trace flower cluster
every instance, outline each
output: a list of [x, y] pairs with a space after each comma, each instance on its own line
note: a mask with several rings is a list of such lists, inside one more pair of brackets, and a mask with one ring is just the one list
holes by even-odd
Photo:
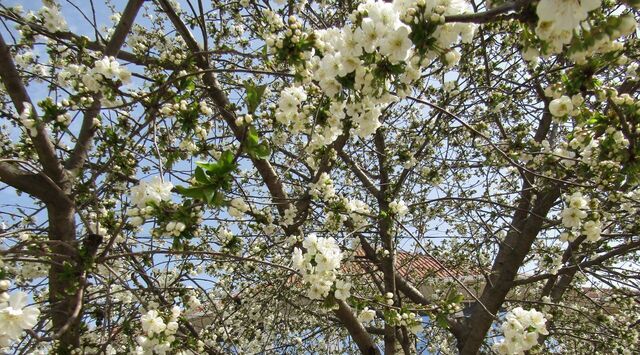
[[[602, 226], [601, 222], [597, 219], [586, 221], [583, 225], [582, 221], [587, 217], [587, 212], [584, 210], [588, 209], [589, 200], [583, 196], [581, 192], [575, 192], [566, 199], [567, 205], [561, 213], [562, 222], [565, 227], [572, 230], [579, 230], [582, 225], [582, 232], [585, 236], [587, 241], [594, 242], [599, 240], [600, 238]], [[575, 241], [576, 233], [570, 232], [561, 238], [570, 241]]]
[[152, 215], [154, 211], [153, 207], [147, 206], [143, 208], [139, 208], [135, 207], [131, 208], [126, 211], [127, 216], [129, 216], [129, 222], [132, 226], [137, 227], [141, 225], [145, 222], [146, 218]]
[[405, 202], [401, 200], [394, 200], [389, 204], [389, 208], [390, 212], [400, 218], [407, 214], [408, 210], [408, 208]]
[[155, 177], [149, 182], [141, 181], [138, 185], [131, 188], [130, 193], [130, 197], [133, 204], [140, 208], [145, 208], [149, 203], [156, 204], [156, 205], [163, 201], [171, 201], [171, 191], [173, 188], [173, 183], [162, 181], [159, 177]]
[[296, 247], [293, 252], [292, 259], [293, 266], [303, 275], [304, 282], [310, 285], [307, 294], [310, 299], [322, 299], [328, 296], [331, 289], [335, 282], [336, 289], [334, 294], [337, 299], [345, 299], [349, 297], [350, 283], [344, 282], [340, 280], [336, 281], [336, 277], [343, 257], [342, 253], [335, 239], [331, 238], [319, 238], [314, 234], [310, 234], [303, 240], [303, 246], [306, 251], [304, 254], [301, 249]]
[[104, 80], [109, 80], [114, 81], [119, 80], [123, 83], [128, 83], [131, 78], [131, 73], [125, 68], [120, 66], [114, 57], [105, 57], [95, 62], [94, 67], [87, 71], [82, 77], [82, 81], [87, 89], [90, 91], [97, 92], [101, 91], [102, 86], [101, 82]]
[[414, 334], [417, 334], [423, 330], [422, 319], [418, 314], [412, 312], [404, 311], [399, 311], [392, 309], [387, 316], [386, 314], [386, 319], [389, 324], [400, 326], [407, 327], [408, 330]]
[[43, 6], [39, 11], [42, 23], [44, 27], [47, 31], [55, 33], [55, 32], [68, 31], [68, 26], [66, 20], [62, 16], [58, 9], [54, 6]]
[[506, 314], [506, 320], [502, 323], [501, 328], [504, 334], [505, 339], [493, 345], [494, 351], [503, 354], [521, 354], [538, 344], [538, 335], [547, 335], [546, 320], [543, 313], [539, 312], [534, 309], [528, 311], [518, 306]]
[[[297, 132], [307, 129], [312, 133], [310, 149], [314, 151], [333, 142], [343, 130], [343, 121], [350, 120], [354, 129], [354, 133], [363, 138], [372, 135], [381, 125], [380, 118], [384, 107], [407, 94], [409, 85], [420, 77], [420, 69], [440, 56], [446, 65], [456, 65], [461, 55], [451, 48], [461, 39], [467, 43], [473, 36], [476, 27], [471, 24], [444, 24], [444, 17], [471, 11], [464, 1], [423, 0], [411, 1], [398, 0], [392, 3], [368, 1], [360, 5], [350, 17], [351, 23], [342, 27], [317, 31], [308, 37], [298, 29], [285, 31], [277, 38], [267, 35], [267, 43], [278, 54], [284, 51], [291, 52], [294, 48], [287, 43], [306, 43], [313, 39], [313, 46], [308, 46], [303, 64], [295, 66], [298, 73], [303, 79], [305, 86], [296, 86], [283, 90], [276, 114], [276, 121], [286, 125], [293, 125], [292, 131]], [[318, 89], [331, 100], [320, 105], [325, 117], [312, 127], [309, 122], [317, 122], [306, 117], [303, 103], [307, 98], [305, 90]], [[293, 25], [298, 24], [294, 18], [289, 21]]]
[[283, 124], [288, 124], [295, 119], [298, 114], [302, 103], [307, 99], [307, 95], [302, 87], [298, 86], [292, 86], [284, 89], [282, 92], [278, 102], [278, 110], [275, 116], [277, 121]]
[[174, 306], [165, 323], [165, 317], [158, 311], [153, 309], [146, 312], [140, 319], [141, 326], [144, 334], [137, 337], [138, 348], [136, 349], [137, 353], [150, 353], [164, 354], [173, 349], [171, 344], [175, 339], [175, 335], [179, 327], [178, 320], [182, 312], [178, 306]]
[[0, 323], [2, 326], [0, 329], [0, 347], [7, 347], [14, 341], [20, 338], [23, 330], [30, 329], [34, 327], [40, 312], [35, 306], [26, 306], [28, 297], [26, 293], [19, 291], [14, 292], [9, 295], [6, 291], [9, 286], [9, 280], [2, 280], [0, 283], [1, 294], [0, 292]]
[[244, 213], [250, 210], [250, 206], [241, 198], [235, 198], [230, 201], [228, 209], [228, 214], [237, 219], [239, 219], [243, 217]]
[[[619, 37], [633, 33], [637, 25], [635, 18], [631, 13], [620, 16], [611, 16], [600, 25], [594, 27], [586, 22], [590, 12], [600, 8], [602, 0], [581, 0], [569, 1], [541, 0], [538, 4], [536, 10], [538, 17], [538, 22], [535, 32], [539, 39], [543, 40], [549, 47], [543, 47], [546, 54], [560, 53], [565, 45], [571, 44], [577, 34], [584, 37], [584, 42], [579, 46], [574, 46], [570, 54], [571, 59], [580, 64], [585, 62], [587, 58], [596, 53], [605, 53], [621, 49], [622, 43], [614, 41]], [[537, 56], [537, 50], [529, 48], [526, 60], [530, 60]]]
[[334, 187], [333, 182], [330, 176], [326, 173], [322, 173], [316, 183], [310, 184], [310, 195], [315, 198], [325, 201], [330, 201], [336, 197], [336, 193]]
[[178, 221], [169, 221], [165, 227], [165, 230], [169, 236], [178, 236], [186, 229], [186, 225], [182, 222]]
[[280, 220], [280, 225], [286, 227], [294, 224], [295, 218], [297, 214], [297, 209], [295, 205], [291, 205], [290, 207], [286, 209], [281, 221]]
[[551, 0], [541, 0], [538, 4], [536, 10], [539, 20], [536, 29], [536, 33], [541, 39], [551, 43], [552, 47], [555, 48], [554, 52], [559, 52], [563, 45], [567, 44], [571, 41], [574, 29], [579, 26], [582, 21], [586, 20], [589, 12], [599, 8], [602, 0], [559, 1]]
[[360, 200], [354, 199], [350, 199], [345, 202], [345, 207], [349, 216], [350, 217], [355, 229], [360, 229], [367, 225], [367, 216], [371, 211], [370, 207], [364, 202]]

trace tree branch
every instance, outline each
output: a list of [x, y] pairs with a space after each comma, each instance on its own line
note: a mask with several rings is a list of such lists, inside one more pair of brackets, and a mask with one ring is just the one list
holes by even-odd
[[[91, 106], [85, 113], [78, 139], [69, 158], [65, 163], [65, 168], [75, 175], [84, 164], [95, 132], [96, 126], [94, 120], [99, 114], [101, 107], [100, 101], [102, 96], [99, 92], [93, 96], [93, 102]], [[127, 4], [124, 10], [112, 36], [105, 48], [104, 53], [105, 56], [116, 56], [124, 43], [127, 35], [132, 27], [135, 18], [140, 8], [145, 0], [130, 0]]]
[[[206, 57], [202, 52], [200, 47], [184, 23], [167, 0], [158, 0], [161, 7], [185, 42], [190, 51], [195, 55], [196, 62], [200, 69], [204, 70], [203, 80], [207, 87], [206, 89], [227, 124], [232, 131], [238, 141], [243, 142], [245, 135], [245, 130], [235, 123], [236, 117], [235, 113], [230, 110], [231, 105], [229, 99], [221, 89], [215, 74], [209, 70], [210, 68], [209, 63]], [[251, 159], [266, 185], [278, 210], [281, 215], [288, 209], [290, 204], [288, 196], [278, 176], [272, 166], [267, 160], [254, 158]]]
[[[9, 48], [1, 34], [0, 35], [0, 73], [0, 77], [16, 109], [19, 114], [24, 111], [26, 103], [32, 106], [32, 118], [37, 118], [36, 112], [31, 100], [19, 74], [14, 62]], [[37, 119], [35, 128], [37, 133], [35, 137], [31, 137], [36, 151], [45, 173], [55, 182], [61, 181], [63, 177], [63, 170], [56, 156], [54, 147], [50, 140], [45, 128], [45, 123]]]
[[49, 181], [41, 176], [37, 174], [27, 172], [15, 167], [11, 164], [6, 162], [0, 162], [0, 181], [18, 190], [29, 194], [44, 202], [49, 203], [55, 200], [58, 196], [50, 186]]
[[338, 316], [341, 322], [349, 332], [351, 336], [356, 343], [362, 354], [370, 355], [376, 354], [380, 354], [380, 351], [373, 341], [369, 334], [362, 324], [361, 324], [353, 313], [350, 307], [342, 300], [336, 300], [339, 307], [335, 314]]
[[517, 12], [533, 2], [533, 0], [516, 0], [518, 1], [509, 2], [502, 5], [483, 12], [477, 13], [459, 15], [449, 16], [445, 16], [445, 22], [450, 23], [456, 22], [471, 23], [476, 23], [478, 24], [491, 22], [502, 15], [511, 12]]

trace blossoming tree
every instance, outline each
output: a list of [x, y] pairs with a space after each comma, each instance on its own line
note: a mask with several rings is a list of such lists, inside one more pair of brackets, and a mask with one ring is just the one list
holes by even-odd
[[[639, 348], [639, 294], [640, 122], [639, 81], [640, 43], [637, 38], [637, 0], [503, 0], [287, 1], [165, 0], [98, 2], [48, 0], [22, 6], [0, 5], [0, 114], [0, 220], [0, 346], [15, 353], [97, 354], [348, 353], [633, 353]], [[398, 255], [428, 257], [439, 270], [405, 270]]]

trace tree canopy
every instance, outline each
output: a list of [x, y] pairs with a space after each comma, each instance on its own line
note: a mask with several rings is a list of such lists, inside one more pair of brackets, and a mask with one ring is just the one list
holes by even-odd
[[640, 351], [640, 215], [640, 134], [638, 0], [475, 0], [313, 1], [195, 0], [45, 1], [20, 5], [0, 4], [0, 325], [0, 347], [15, 353], [97, 354], [393, 353], [476, 354], [570, 353], [575, 354], [631, 354]]

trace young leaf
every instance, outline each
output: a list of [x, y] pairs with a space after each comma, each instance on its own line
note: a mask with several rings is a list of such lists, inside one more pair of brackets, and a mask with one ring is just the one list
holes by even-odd
[[245, 82], [244, 87], [245, 85], [246, 94], [245, 99], [245, 103], [247, 107], [247, 111], [249, 114], [253, 114], [259, 105], [262, 99], [262, 97], [266, 89], [266, 85], [256, 85], [251, 82]]

